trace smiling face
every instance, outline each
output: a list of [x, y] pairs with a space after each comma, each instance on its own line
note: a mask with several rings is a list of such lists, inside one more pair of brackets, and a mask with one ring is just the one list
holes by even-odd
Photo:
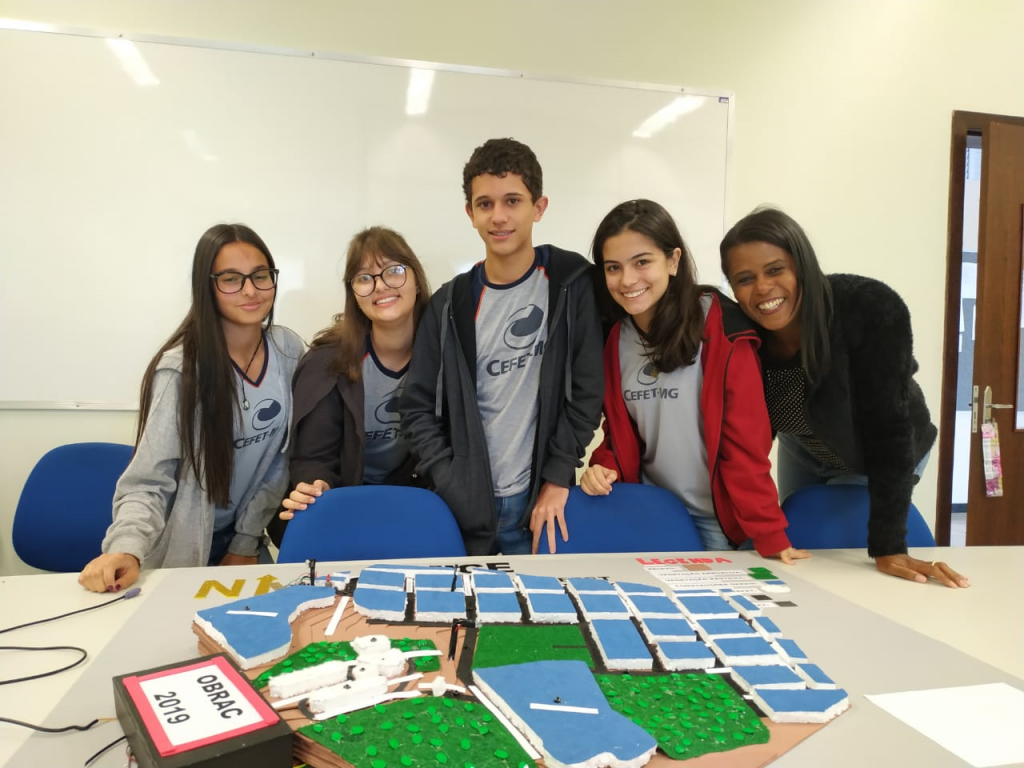
[[[374, 291], [367, 296], [354, 295], [359, 307], [372, 325], [393, 326], [412, 321], [417, 295], [417, 279], [413, 269], [386, 257], [367, 256], [356, 274], [356, 280], [361, 275], [379, 275], [381, 272], [391, 285], [386, 284], [381, 276], [374, 278]], [[398, 287], [391, 287], [402, 280], [394, 266], [403, 269], [405, 282]]]
[[[262, 324], [272, 308], [276, 294], [276, 286], [265, 290], [257, 289], [249, 278], [239, 292], [228, 294], [223, 293], [214, 286], [211, 286], [219, 315], [222, 323], [237, 326], [250, 326]], [[247, 276], [259, 268], [265, 268], [269, 266], [266, 256], [255, 246], [242, 242], [232, 242], [222, 247], [214, 259], [211, 274], [233, 271]]]
[[728, 279], [738, 303], [745, 314], [760, 326], [773, 333], [799, 336], [799, 320], [801, 301], [801, 293], [794, 260], [790, 253], [780, 247], [763, 242], [749, 242], [734, 246], [726, 253], [726, 270]]
[[658, 302], [665, 294], [671, 278], [676, 275], [682, 250], [676, 247], [671, 254], [665, 254], [649, 237], [630, 230], [625, 230], [605, 240], [602, 250], [602, 264], [607, 288], [614, 301], [622, 307], [642, 330], [648, 331]]
[[[470, 202], [466, 206], [467, 214], [484, 243], [488, 260], [496, 259], [504, 261], [533, 260], [532, 225], [540, 220], [547, 206], [547, 197], [542, 197], [534, 201], [521, 176], [515, 173], [508, 173], [503, 176], [484, 173], [472, 178]], [[528, 264], [524, 264], [523, 269], [528, 268]]]

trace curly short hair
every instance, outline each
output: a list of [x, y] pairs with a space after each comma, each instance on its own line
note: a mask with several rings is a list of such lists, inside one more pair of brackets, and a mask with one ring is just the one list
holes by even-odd
[[542, 188], [543, 176], [541, 167], [534, 152], [526, 145], [511, 138], [488, 139], [483, 145], [476, 148], [463, 170], [463, 188], [467, 204], [471, 204], [472, 180], [478, 176], [488, 174], [503, 177], [510, 173], [520, 175], [534, 202], [542, 196]]

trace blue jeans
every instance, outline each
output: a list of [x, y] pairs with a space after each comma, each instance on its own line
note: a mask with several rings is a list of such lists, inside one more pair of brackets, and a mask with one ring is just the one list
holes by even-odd
[[[868, 479], [866, 475], [849, 472], [828, 467], [818, 460], [794, 435], [779, 433], [778, 466], [778, 488], [780, 503], [792, 493], [808, 485], [825, 484], [868, 485]], [[919, 480], [922, 475], [930, 457], [930, 450], [921, 460], [913, 472]]]
[[732, 547], [722, 530], [716, 518], [700, 515], [691, 515], [691, 518], [695, 524], [705, 550], [710, 551], [727, 551], [732, 550]]
[[[233, 525], [219, 532], [214, 532], [211, 544], [210, 556], [208, 566], [217, 566], [227, 553], [230, 544], [234, 537], [235, 531]], [[273, 559], [268, 548], [265, 537], [260, 542], [257, 554], [259, 564], [273, 564]]]
[[524, 554], [530, 554], [532, 549], [532, 533], [522, 528], [523, 519], [527, 511], [531, 491], [528, 489], [520, 493], [507, 497], [496, 497], [494, 500], [497, 513], [497, 535], [491, 554], [515, 555]]

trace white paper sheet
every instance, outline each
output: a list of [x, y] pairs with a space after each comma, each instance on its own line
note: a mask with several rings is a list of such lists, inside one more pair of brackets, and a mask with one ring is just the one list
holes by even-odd
[[1024, 762], [1024, 692], [1005, 683], [870, 695], [867, 699], [967, 762], [976, 768], [989, 768]]

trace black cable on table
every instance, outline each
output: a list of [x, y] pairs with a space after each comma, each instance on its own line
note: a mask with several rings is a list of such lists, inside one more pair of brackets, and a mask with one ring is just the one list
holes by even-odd
[[0, 646], [0, 651], [24, 651], [28, 652], [49, 651], [74, 651], [82, 654], [79, 658], [70, 664], [57, 669], [24, 677], [0, 680], [0, 685], [4, 685], [45, 678], [76, 667], [85, 662], [88, 656], [87, 650], [74, 646], [30, 647], [20, 646]]
[[[5, 680], [0, 680], [0, 685], [10, 684], [45, 678], [77, 667], [88, 658], [88, 653], [85, 649], [75, 646], [28, 647], [24, 646], [0, 646], [0, 651], [24, 651], [29, 652], [52, 651], [74, 651], [81, 654], [80, 658], [68, 665], [57, 669], [24, 677]], [[132, 587], [120, 596], [102, 603], [55, 616], [0, 629], [0, 635], [19, 629], [38, 625], [104, 607], [120, 601], [130, 599], [141, 593], [141, 587]], [[59, 727], [48, 727], [0, 716], [0, 722], [26, 728], [45, 733], [62, 733], [72, 731], [86, 731], [101, 722], [111, 721], [117, 718], [98, 718], [85, 725], [74, 725]], [[86, 767], [111, 748], [127, 737], [123, 736], [109, 744], [88, 759], [85, 763]]]
[[141, 593], [141, 588], [134, 587], [129, 589], [122, 595], [106, 602], [80, 609], [72, 611], [56, 616], [25, 623], [16, 626], [0, 629], [0, 634], [4, 634], [19, 629], [46, 623], [70, 616], [97, 609], [114, 603], [123, 600], [130, 599]]
[[111, 719], [96, 719], [85, 725], [73, 725], [54, 728], [42, 726], [4, 717], [0, 717], [0, 722], [3, 722], [31, 729], [39, 732], [50, 733], [61, 733], [71, 731], [85, 731], [100, 723]]
[[126, 736], [122, 736], [103, 747], [87, 759], [84, 764], [86, 768], [112, 748], [127, 738]]

